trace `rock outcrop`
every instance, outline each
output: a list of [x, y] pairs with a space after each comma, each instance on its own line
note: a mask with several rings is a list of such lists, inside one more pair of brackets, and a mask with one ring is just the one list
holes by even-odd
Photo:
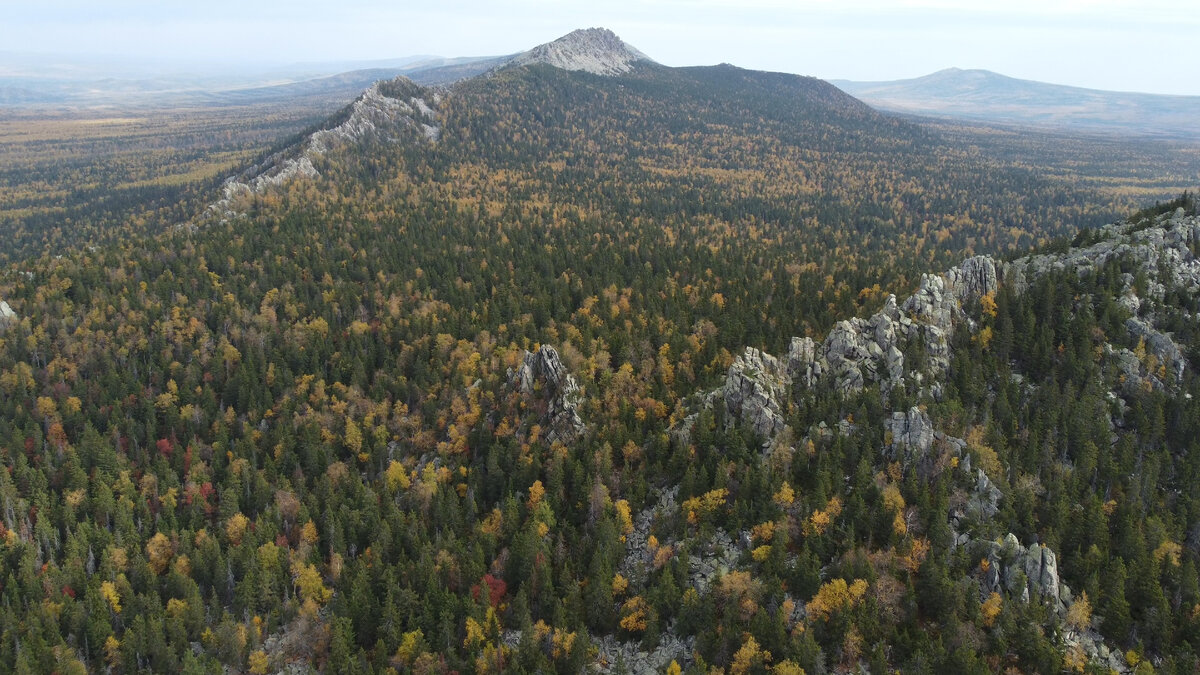
[[611, 31], [603, 28], [588, 28], [574, 31], [552, 42], [540, 45], [513, 58], [505, 67], [544, 63], [564, 70], [589, 72], [594, 74], [612, 76], [630, 72], [638, 62], [652, 62], [647, 56], [624, 42]]
[[1056, 553], [1048, 547], [1035, 543], [1026, 547], [1021, 545], [1014, 534], [1009, 533], [1000, 542], [992, 541], [976, 542], [982, 550], [979, 560], [986, 561], [986, 569], [982, 569], [981, 592], [984, 598], [992, 593], [1005, 593], [1024, 602], [1037, 601], [1045, 602], [1050, 609], [1062, 618], [1073, 599], [1071, 591], [1059, 578]]
[[[1200, 217], [1186, 215], [1181, 208], [1174, 212], [1133, 223], [1117, 223], [1102, 227], [1093, 234], [1094, 243], [1058, 253], [1033, 255], [1007, 263], [1003, 270], [1004, 279], [1020, 293], [1037, 277], [1053, 272], [1071, 271], [1080, 276], [1098, 271], [1116, 260], [1135, 269], [1139, 275], [1128, 273], [1121, 275], [1122, 288], [1116, 302], [1133, 315], [1124, 322], [1130, 341], [1143, 347], [1149, 360], [1125, 348], [1106, 344], [1103, 349], [1120, 373], [1127, 392], [1137, 391], [1144, 383], [1159, 391], [1175, 385], [1190, 366], [1190, 362], [1171, 334], [1158, 329], [1160, 311], [1168, 289], [1174, 289], [1190, 296], [1200, 292], [1200, 260], [1194, 252], [1200, 242]], [[1197, 317], [1185, 307], [1174, 306], [1172, 311], [1183, 311], [1193, 322]]]
[[[750, 349], [731, 366], [724, 386], [714, 397], [722, 398], [733, 419], [750, 427], [768, 440], [784, 428], [781, 413], [788, 408], [790, 387], [813, 388], [827, 385], [845, 396], [877, 384], [885, 400], [897, 387], [941, 399], [941, 376], [950, 368], [952, 335], [959, 326], [975, 327], [965, 308], [997, 292], [1001, 283], [1011, 284], [1018, 293], [1039, 276], [1055, 270], [1071, 269], [1080, 274], [1099, 268], [1115, 257], [1127, 258], [1148, 275], [1146, 294], [1150, 300], [1162, 300], [1166, 288], [1177, 288], [1194, 293], [1200, 289], [1200, 260], [1191, 252], [1200, 241], [1200, 218], [1178, 212], [1150, 223], [1109, 225], [1098, 231], [1101, 242], [1059, 254], [1041, 254], [1002, 264], [987, 256], [972, 257], [941, 275], [923, 274], [918, 290], [900, 304], [890, 295], [882, 308], [868, 319], [855, 318], [837, 323], [820, 344], [809, 337], [793, 338], [781, 373], [776, 366], [781, 360]], [[1128, 349], [1107, 346], [1131, 391], [1148, 378], [1155, 388], [1164, 388], [1168, 380], [1179, 381], [1190, 362], [1170, 334], [1155, 328], [1155, 316], [1146, 314], [1153, 303], [1138, 297], [1133, 288], [1134, 276], [1127, 274], [1120, 303], [1136, 314], [1125, 323], [1132, 340], [1139, 341], [1163, 371], [1154, 371]], [[907, 440], [912, 434], [906, 413], [893, 431], [901, 444], [924, 453], [929, 449], [923, 436], [914, 445]], [[919, 356], [918, 365], [910, 362], [906, 354]], [[704, 399], [708, 405], [714, 394]]]
[[17, 322], [20, 319], [16, 313], [6, 301], [0, 301], [0, 330], [8, 326], [9, 324]]
[[695, 642], [695, 636], [683, 640], [668, 632], [662, 636], [654, 650], [647, 652], [641, 649], [639, 643], [621, 641], [610, 635], [596, 640], [595, 670], [604, 673], [629, 673], [633, 674], [666, 672], [672, 660], [682, 664], [691, 663]]
[[787, 367], [777, 359], [754, 348], [747, 348], [744, 353], [736, 358], [728, 371], [723, 391], [724, 402], [730, 415], [740, 420], [762, 438], [770, 438], [782, 430], [785, 424], [784, 416], [791, 380]]
[[887, 430], [891, 436], [891, 450], [894, 456], [903, 456], [913, 458], [924, 458], [929, 452], [935, 439], [935, 433], [931, 420], [925, 412], [915, 406], [906, 412], [895, 412], [887, 423]]
[[[787, 411], [792, 384], [807, 389], [826, 385], [845, 396], [877, 384], [885, 399], [898, 387], [931, 382], [927, 392], [939, 396], [938, 377], [950, 366], [950, 337], [957, 323], [969, 321], [962, 305], [995, 292], [1002, 276], [995, 260], [983, 256], [972, 258], [943, 275], [924, 275], [919, 290], [900, 306], [894, 295], [888, 297], [882, 308], [868, 319], [855, 318], [838, 322], [820, 344], [808, 337], [793, 337], [787, 356], [781, 360], [752, 348], [736, 359], [719, 394], [733, 419], [748, 426], [768, 440], [784, 428], [783, 411]], [[917, 371], [905, 357], [907, 348], [924, 351], [924, 367]]]
[[[1115, 259], [1126, 259], [1148, 276], [1146, 296], [1159, 301], [1167, 284], [1192, 291], [1200, 290], [1200, 261], [1192, 252], [1192, 248], [1200, 239], [1200, 217], [1185, 215], [1181, 208], [1171, 214], [1164, 214], [1154, 219], [1137, 223], [1117, 223], [1104, 226], [1095, 233], [1100, 240], [1090, 245], [1072, 248], [1065, 252], [1033, 255], [1005, 264], [1003, 275], [1006, 283], [1012, 283], [1018, 292], [1023, 291], [1033, 279], [1052, 271], [1071, 270], [1080, 275], [1103, 267]], [[1129, 292], [1134, 277], [1128, 276], [1125, 292]]]
[[1132, 336], [1142, 344], [1147, 353], [1153, 355], [1156, 361], [1165, 368], [1165, 372], [1170, 374], [1177, 380], [1182, 377], [1188, 363], [1180, 348], [1168, 334], [1159, 331], [1146, 321], [1137, 317], [1131, 317], [1125, 323], [1126, 328]]
[[543, 345], [535, 352], [525, 352], [520, 369], [508, 373], [510, 384], [524, 395], [538, 399], [545, 407], [543, 419], [547, 431], [545, 439], [550, 443], [557, 441], [568, 443], [579, 437], [586, 428], [579, 412], [581, 390], [576, 380], [568, 371], [556, 349], [548, 345]]

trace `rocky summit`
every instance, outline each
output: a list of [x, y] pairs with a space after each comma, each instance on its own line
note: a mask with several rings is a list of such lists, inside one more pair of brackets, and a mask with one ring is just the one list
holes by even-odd
[[556, 40], [536, 47], [513, 58], [507, 65], [514, 66], [542, 63], [570, 71], [583, 71], [599, 75], [618, 75], [631, 71], [637, 62], [652, 62], [647, 56], [624, 42], [610, 30], [603, 28], [589, 28], [576, 30]]

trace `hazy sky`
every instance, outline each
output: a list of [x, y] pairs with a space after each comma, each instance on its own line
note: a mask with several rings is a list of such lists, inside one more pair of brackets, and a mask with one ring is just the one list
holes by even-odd
[[792, 72], [832, 79], [880, 80], [919, 76], [947, 67], [984, 68], [1017, 77], [1096, 88], [1200, 95], [1200, 15], [1194, 0], [629, 0], [583, 2], [563, 0], [430, 0], [422, 3], [363, 0], [264, 2], [252, 0], [0, 0], [0, 50], [51, 53], [126, 55], [158, 62], [267, 63], [393, 58], [417, 54], [452, 56], [505, 54], [520, 51], [580, 27], [606, 26], [653, 58], [667, 65], [695, 65], [728, 62], [745, 67]]

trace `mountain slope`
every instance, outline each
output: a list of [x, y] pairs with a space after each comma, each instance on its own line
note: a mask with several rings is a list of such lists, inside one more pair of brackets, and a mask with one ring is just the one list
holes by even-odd
[[966, 250], [1006, 250], [1103, 212], [1077, 192], [876, 112], [820, 80], [732, 68], [671, 69], [647, 63], [612, 76], [536, 63], [505, 68], [443, 90], [399, 79], [379, 83], [292, 147], [227, 183], [225, 201], [187, 228], [31, 261], [0, 276], [0, 298], [10, 307], [0, 344], [0, 546], [8, 611], [0, 613], [0, 671], [241, 671], [412, 672], [757, 671], [1056, 672], [1088, 664], [1125, 670], [1133, 659], [1180, 671], [1195, 670], [1200, 593], [1194, 538], [1197, 424], [1196, 236], [1195, 203], [1095, 233], [1008, 265]]
[[915, 79], [878, 82], [834, 81], [843, 90], [879, 108], [893, 111], [965, 119], [1069, 129], [1195, 140], [1200, 138], [1193, 121], [1200, 115], [1200, 97], [1173, 96], [1093, 90], [1017, 79], [984, 70], [963, 70], [952, 68]]

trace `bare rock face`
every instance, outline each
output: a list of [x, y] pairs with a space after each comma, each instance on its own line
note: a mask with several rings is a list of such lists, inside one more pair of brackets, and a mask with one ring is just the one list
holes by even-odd
[[967, 506], [967, 515], [977, 520], [987, 521], [999, 514], [999, 501], [1002, 497], [1002, 492], [995, 486], [982, 469], [977, 469], [975, 485], [973, 491], [970, 495]]
[[793, 381], [807, 388], [815, 387], [821, 382], [829, 382], [838, 391], [844, 394], [859, 391], [870, 384], [878, 383], [885, 395], [904, 381], [905, 361], [901, 346], [903, 340], [914, 331], [915, 325], [898, 309], [894, 295], [889, 297], [883, 308], [869, 319], [857, 318], [837, 323], [820, 345], [809, 338], [793, 338], [787, 358], [788, 371]]
[[874, 357], [878, 354], [878, 346], [868, 340], [869, 334], [866, 323], [861, 319], [838, 322], [829, 333], [822, 347], [822, 354], [827, 370], [835, 380], [835, 387], [843, 394], [862, 390], [868, 378], [875, 379], [876, 373], [876, 365]]
[[509, 66], [519, 66], [534, 63], [545, 63], [564, 70], [589, 72], [594, 74], [611, 76], [629, 72], [638, 61], [650, 62], [649, 58], [624, 42], [611, 31], [603, 28], [579, 29], [552, 42], [541, 45], [519, 55], [509, 62]]
[[1115, 258], [1126, 259], [1148, 274], [1148, 295], [1150, 299], [1161, 300], [1162, 289], [1168, 284], [1192, 291], [1200, 289], [1200, 260], [1190, 251], [1193, 244], [1200, 240], [1200, 217], [1185, 215], [1181, 209], [1172, 214], [1164, 214], [1153, 220], [1134, 224], [1118, 223], [1105, 226], [1098, 230], [1100, 241], [1085, 247], [1073, 248], [1063, 253], [1040, 254], [1018, 259], [1004, 265], [1003, 274], [1006, 283], [1011, 282], [1017, 292], [1022, 292], [1031, 280], [1050, 272], [1068, 270], [1081, 274], [1103, 267]]
[[996, 292], [999, 286], [999, 275], [996, 263], [990, 256], [975, 256], [964, 261], [957, 267], [947, 272], [946, 277], [948, 287], [961, 304]]
[[1182, 378], [1188, 363], [1180, 348], [1170, 335], [1159, 331], [1147, 322], [1137, 317], [1131, 317], [1125, 321], [1125, 326], [1131, 335], [1143, 343], [1146, 351], [1154, 356], [1158, 363], [1164, 366], [1167, 372], [1173, 375], [1176, 380]]
[[787, 366], [774, 357], [754, 348], [747, 348], [743, 354], [737, 357], [729, 369], [723, 391], [724, 402], [730, 415], [752, 429], [762, 438], [770, 439], [785, 427], [784, 412], [788, 398], [791, 379]]
[[[425, 98], [389, 89], [386, 83], [376, 83], [366, 90], [352, 106], [350, 114], [346, 121], [334, 128], [316, 132], [309, 139], [309, 149], [313, 152], [322, 154], [338, 144], [353, 142], [372, 134], [383, 134], [393, 141], [398, 140], [396, 130], [411, 127], [418, 128], [427, 139], [436, 140], [440, 132], [436, 124], [436, 111]], [[436, 106], [440, 101], [440, 95], [435, 93], [430, 99]]]
[[0, 301], [0, 330], [12, 323], [16, 323], [19, 319], [16, 313], [6, 301]]
[[[1173, 387], [1191, 365], [1171, 334], [1159, 329], [1161, 317], [1157, 315], [1169, 287], [1190, 294], [1200, 293], [1200, 258], [1193, 252], [1200, 239], [1200, 217], [1186, 215], [1181, 208], [1173, 212], [1135, 223], [1117, 223], [1100, 228], [1095, 234], [1099, 241], [1088, 246], [1072, 248], [1064, 252], [1029, 256], [1004, 264], [1003, 275], [1006, 283], [1011, 283], [1017, 292], [1023, 291], [1034, 279], [1051, 272], [1070, 271], [1081, 276], [1101, 269], [1114, 259], [1133, 266], [1144, 279], [1144, 286], [1135, 290], [1135, 275], [1122, 274], [1123, 287], [1116, 301], [1133, 315], [1124, 324], [1133, 342], [1141, 343], [1150, 359], [1142, 359], [1126, 348], [1105, 344], [1105, 353], [1123, 377], [1125, 392], [1137, 392], [1144, 383], [1160, 391]], [[1194, 313], [1187, 312], [1194, 321]]]
[[792, 380], [808, 388], [813, 387], [822, 375], [821, 365], [816, 361], [817, 345], [811, 337], [793, 337], [787, 358], [788, 372]]
[[981, 558], [989, 562], [981, 580], [981, 592], [985, 597], [991, 593], [1006, 593], [1024, 602], [1037, 601], [1044, 602], [1058, 617], [1064, 617], [1067, 608], [1074, 599], [1069, 587], [1060, 580], [1055, 552], [1048, 547], [1035, 543], [1026, 547], [1021, 545], [1014, 534], [1009, 533], [999, 542], [993, 541], [977, 542], [984, 549]]
[[524, 395], [535, 397], [544, 402], [546, 407], [544, 416], [548, 430], [546, 440], [551, 443], [558, 441], [568, 443], [579, 437], [585, 429], [585, 425], [579, 413], [581, 390], [576, 380], [568, 371], [556, 349], [548, 345], [543, 345], [535, 352], [525, 352], [521, 367], [515, 372], [509, 372], [510, 383]]
[[935, 439], [935, 432], [930, 419], [927, 414], [915, 406], [906, 412], [895, 412], [887, 424], [892, 437], [892, 450], [895, 455], [899, 455], [922, 458], [929, 453]]

